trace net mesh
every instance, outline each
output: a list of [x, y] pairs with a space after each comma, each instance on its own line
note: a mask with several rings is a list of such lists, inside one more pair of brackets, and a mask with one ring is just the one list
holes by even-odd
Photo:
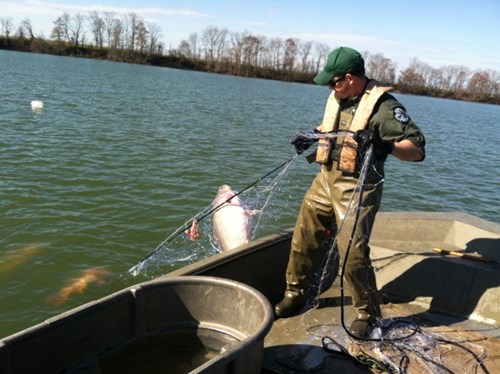
[[[371, 151], [365, 153], [360, 174], [359, 182], [350, 199], [347, 212], [339, 227], [333, 225], [329, 230], [327, 240], [322, 243], [323, 257], [312, 278], [305, 310], [310, 310], [303, 314], [298, 323], [294, 321], [289, 331], [296, 330], [306, 331], [305, 341], [316, 342], [321, 340], [325, 351], [342, 353], [369, 367], [372, 372], [405, 373], [467, 373], [488, 372], [483, 363], [486, 356], [486, 346], [493, 350], [498, 349], [481, 335], [473, 331], [465, 331], [431, 324], [420, 317], [408, 316], [406, 311], [391, 304], [383, 305], [383, 317], [366, 340], [354, 339], [347, 332], [342, 313], [341, 321], [321, 320], [314, 318], [311, 325], [310, 312], [325, 306], [325, 301], [321, 296], [323, 292], [331, 287], [336, 280], [342, 281], [344, 259], [339, 255], [338, 242], [350, 243], [363, 214], [363, 202], [364, 192], [384, 182], [382, 174], [373, 165]], [[220, 252], [213, 238], [211, 211], [214, 209], [212, 203], [189, 220], [157, 248], [152, 255], [132, 269], [137, 274], [152, 278]], [[280, 219], [279, 209], [272, 212], [268, 210], [274, 195], [285, 178], [293, 162], [289, 162], [276, 176], [266, 178], [237, 194], [247, 210], [253, 212], [251, 219], [251, 240], [259, 237], [262, 225]], [[190, 241], [186, 235], [178, 235], [183, 231], [198, 217], [203, 217], [199, 221], [199, 237], [194, 241]], [[349, 297], [342, 294], [340, 300], [335, 300], [333, 304], [342, 308], [350, 304]], [[306, 366], [306, 362], [294, 363], [294, 367]], [[289, 360], [284, 356], [283, 363]]]
[[[128, 271], [131, 275], [153, 278], [221, 252], [221, 249], [214, 237], [213, 214], [225, 204], [231, 202], [227, 200], [216, 206], [212, 202], [194, 216], [190, 218], [180, 227], [170, 235], [148, 256]], [[257, 238], [266, 231], [261, 229], [263, 223], [267, 224], [271, 221], [280, 219], [281, 211], [283, 204], [270, 207], [274, 194], [279, 191], [282, 183], [297, 157], [293, 157], [289, 160], [256, 182], [235, 193], [242, 203], [242, 207], [248, 216], [249, 234], [249, 240]], [[190, 240], [185, 231], [190, 229], [194, 220], [196, 220], [198, 234], [195, 240]]]
[[[321, 339], [323, 347], [330, 352], [343, 353], [355, 359], [360, 363], [370, 368], [372, 372], [403, 373], [489, 373], [483, 361], [487, 357], [485, 346], [489, 346], [493, 353], [499, 349], [482, 335], [473, 331], [466, 331], [454, 328], [434, 325], [418, 316], [407, 316], [407, 311], [390, 304], [383, 306], [383, 319], [378, 321], [370, 336], [365, 339], [356, 339], [348, 332], [344, 322], [343, 309], [341, 313], [341, 321], [330, 321], [322, 323], [316, 318], [311, 318], [310, 313], [326, 305], [321, 297], [322, 293], [330, 287], [338, 277], [341, 284], [343, 280], [343, 265], [346, 260], [339, 255], [338, 242], [350, 243], [363, 214], [363, 192], [384, 181], [382, 176], [375, 168], [371, 160], [371, 154], [367, 151], [360, 174], [359, 184], [351, 196], [346, 216], [338, 228], [333, 227], [330, 236], [323, 244], [324, 256], [311, 281], [308, 301], [303, 314], [295, 328], [307, 331], [307, 337]], [[347, 296], [342, 293], [341, 298], [332, 304], [343, 308], [351, 307]]]

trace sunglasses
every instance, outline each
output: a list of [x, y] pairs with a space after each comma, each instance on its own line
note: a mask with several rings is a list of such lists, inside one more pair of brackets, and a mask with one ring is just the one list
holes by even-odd
[[346, 75], [345, 74], [343, 75], [337, 79], [333, 79], [332, 77], [332, 79], [328, 84], [330, 87], [335, 88], [339, 82], [345, 79]]

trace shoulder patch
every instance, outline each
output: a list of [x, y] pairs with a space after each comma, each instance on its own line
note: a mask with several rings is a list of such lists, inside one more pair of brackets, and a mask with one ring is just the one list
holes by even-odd
[[403, 108], [399, 107], [394, 109], [394, 118], [399, 122], [403, 123], [407, 123], [409, 120], [409, 118], [406, 112]]

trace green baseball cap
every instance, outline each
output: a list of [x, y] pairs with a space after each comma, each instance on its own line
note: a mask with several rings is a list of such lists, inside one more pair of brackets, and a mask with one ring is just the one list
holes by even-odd
[[314, 82], [320, 85], [327, 85], [331, 80], [335, 76], [343, 75], [349, 73], [359, 73], [364, 74], [365, 72], [364, 61], [360, 53], [353, 49], [348, 47], [339, 47], [331, 52], [328, 56], [327, 62], [320, 73], [313, 78]]

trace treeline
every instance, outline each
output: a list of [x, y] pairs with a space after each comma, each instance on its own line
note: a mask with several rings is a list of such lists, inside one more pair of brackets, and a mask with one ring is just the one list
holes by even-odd
[[[322, 67], [327, 55], [333, 48], [325, 44], [291, 38], [271, 38], [255, 35], [247, 31], [240, 33], [213, 26], [206, 27], [201, 34], [193, 33], [181, 42], [177, 48], [166, 48], [161, 40], [162, 36], [160, 26], [147, 22], [134, 13], [120, 16], [112, 12], [101, 13], [94, 11], [87, 15], [77, 14], [72, 16], [66, 12], [56, 19], [49, 38], [35, 34], [30, 19], [25, 19], [16, 28], [11, 18], [1, 18], [0, 49], [85, 57], [228, 74], [241, 76], [309, 83]], [[392, 85], [400, 92], [405, 93], [496, 104], [500, 104], [500, 73], [491, 69], [474, 71], [464, 66], [447, 66], [435, 68], [416, 58], [412, 59], [409, 66], [398, 71], [396, 64], [381, 53], [364, 52], [367, 76]]]

